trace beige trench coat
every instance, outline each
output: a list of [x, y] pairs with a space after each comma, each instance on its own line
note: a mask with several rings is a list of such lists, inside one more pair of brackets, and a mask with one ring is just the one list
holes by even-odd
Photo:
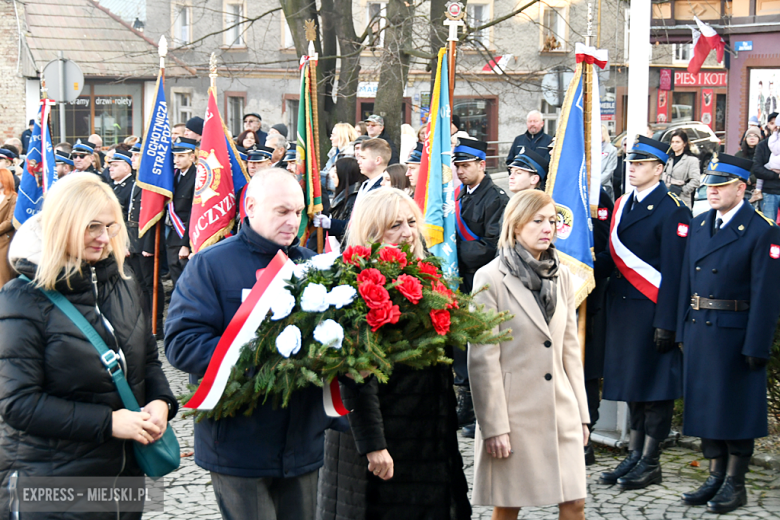
[[[475, 441], [475, 472], [472, 504], [508, 507], [542, 506], [586, 498], [586, 477], [583, 450], [582, 424], [589, 424], [589, 418], [575, 313], [571, 274], [565, 266], [560, 266], [556, 310], [548, 326], [532, 293], [497, 258], [476, 272], [474, 289], [488, 284], [489, 288], [476, 296], [474, 301], [492, 309], [512, 313], [515, 317], [500, 325], [500, 330], [511, 328], [514, 340], [496, 345], [469, 345], [468, 364], [473, 401], [478, 425]], [[509, 433], [513, 453], [506, 459], [496, 459], [487, 454], [484, 439]]]
[[0, 196], [0, 287], [17, 276], [11, 267], [8, 258], [8, 254], [9, 246], [14, 234], [15, 230], [13, 226], [13, 216], [17, 198], [16, 193], [12, 191]]

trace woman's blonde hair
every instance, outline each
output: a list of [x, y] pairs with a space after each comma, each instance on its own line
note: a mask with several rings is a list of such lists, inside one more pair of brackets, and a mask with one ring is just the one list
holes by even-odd
[[114, 255], [121, 276], [125, 278], [123, 267], [127, 249], [128, 236], [119, 203], [112, 189], [94, 173], [76, 173], [69, 175], [58, 181], [46, 195], [41, 214], [42, 238], [42, 252], [35, 279], [36, 285], [48, 289], [54, 289], [56, 283], [61, 280], [68, 280], [76, 273], [81, 273], [84, 261], [83, 256], [85, 234], [90, 223], [102, 212], [107, 209], [113, 213], [115, 221], [120, 224], [120, 230], [116, 237], [110, 239], [108, 253]]
[[333, 132], [336, 136], [339, 149], [342, 149], [348, 144], [356, 139], [359, 135], [356, 129], [350, 123], [337, 123], [333, 128]]
[[[519, 192], [512, 196], [507, 205], [504, 212], [504, 220], [498, 244], [499, 248], [507, 247], [514, 248], [516, 241], [516, 235], [519, 229], [523, 227], [535, 217], [542, 208], [554, 203], [552, 197], [545, 192], [539, 190], [531, 189]], [[556, 236], [556, 231], [554, 231], [553, 238]]]
[[412, 245], [412, 254], [421, 260], [425, 255], [421, 235], [424, 224], [423, 216], [418, 206], [411, 197], [402, 191], [395, 188], [382, 187], [368, 193], [355, 207], [351, 217], [350, 225], [347, 242], [349, 246], [367, 246], [373, 243], [381, 243], [385, 232], [395, 223], [399, 215], [402, 204], [406, 203], [414, 215], [418, 232]]

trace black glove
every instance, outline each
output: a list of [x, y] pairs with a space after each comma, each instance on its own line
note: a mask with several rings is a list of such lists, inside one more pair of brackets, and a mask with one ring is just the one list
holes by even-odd
[[748, 365], [751, 370], [759, 370], [763, 368], [767, 365], [768, 360], [764, 358], [761, 358], [749, 356], [745, 356], [746, 361]]
[[669, 352], [674, 348], [675, 344], [675, 331], [669, 331], [664, 329], [656, 328], [654, 335], [654, 342], [655, 342], [657, 351], [662, 354]]

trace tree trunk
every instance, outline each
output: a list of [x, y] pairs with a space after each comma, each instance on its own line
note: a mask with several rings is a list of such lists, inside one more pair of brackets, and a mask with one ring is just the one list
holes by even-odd
[[404, 43], [411, 39], [414, 9], [412, 3], [401, 0], [390, 0], [387, 4], [387, 19], [384, 36], [384, 52], [382, 53], [379, 83], [373, 112], [383, 116], [385, 125], [385, 134], [400, 147], [400, 128], [403, 121], [402, 107], [404, 90], [407, 80], [409, 65], [409, 55], [403, 52]]

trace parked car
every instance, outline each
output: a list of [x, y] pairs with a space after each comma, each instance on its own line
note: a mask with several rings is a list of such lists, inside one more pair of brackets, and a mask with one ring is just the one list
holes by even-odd
[[694, 217], [706, 212], [711, 209], [707, 199], [707, 186], [701, 185], [697, 190], [694, 197], [694, 202], [693, 206], [692, 211]]

